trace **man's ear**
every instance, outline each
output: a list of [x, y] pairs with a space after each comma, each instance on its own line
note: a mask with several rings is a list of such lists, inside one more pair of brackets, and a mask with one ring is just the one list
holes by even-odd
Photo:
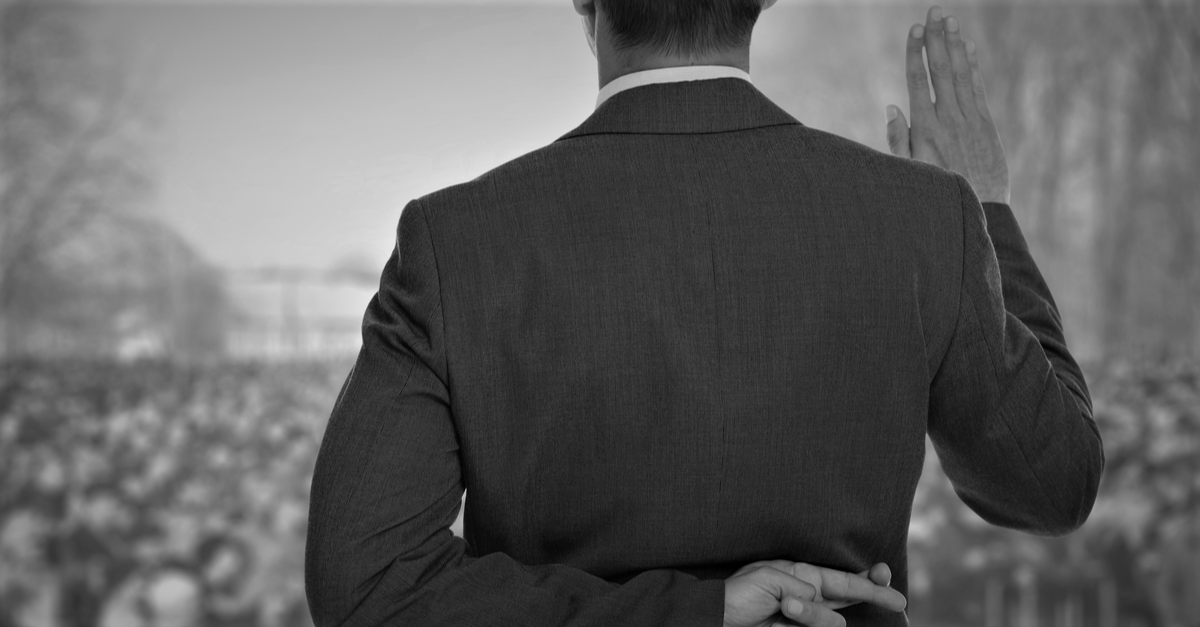
[[762, 9], [764, 11], [770, 8], [775, 4], [777, 0], [763, 0]]
[[595, 7], [594, 0], [572, 0], [575, 9], [578, 14], [585, 17], [592, 16], [594, 17], [596, 8]]
[[598, 58], [596, 39], [597, 18], [595, 0], [572, 0], [576, 10], [581, 16], [582, 26], [590, 49], [595, 57]]
[[594, 15], [586, 15], [581, 17], [582, 25], [588, 45], [594, 57], [598, 58], [598, 53], [596, 41], [596, 31], [595, 16]]

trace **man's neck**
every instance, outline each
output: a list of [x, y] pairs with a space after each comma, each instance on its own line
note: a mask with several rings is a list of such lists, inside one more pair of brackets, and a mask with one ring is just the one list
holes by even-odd
[[611, 81], [624, 75], [646, 70], [674, 67], [712, 65], [734, 67], [749, 73], [749, 47], [720, 53], [700, 56], [689, 56], [643, 55], [633, 58], [621, 59], [613, 55], [601, 55], [599, 63], [599, 85], [601, 89]]

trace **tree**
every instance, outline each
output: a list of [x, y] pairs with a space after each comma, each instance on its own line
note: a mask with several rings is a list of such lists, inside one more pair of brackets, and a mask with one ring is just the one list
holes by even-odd
[[113, 55], [103, 55], [80, 24], [88, 9], [64, 1], [12, 0], [0, 3], [0, 355], [9, 357], [36, 352], [109, 355], [122, 350], [130, 335], [143, 337], [148, 330], [159, 334], [160, 352], [209, 354], [220, 349], [211, 325], [222, 319], [220, 307], [225, 302], [219, 277], [179, 237], [136, 210], [152, 187], [145, 147], [154, 122], [149, 95]]
[[1091, 359], [1111, 359], [1120, 355], [1195, 354], [1200, 348], [1200, 256], [1196, 253], [1200, 229], [1200, 180], [1193, 174], [1200, 165], [1200, 119], [1194, 103], [1200, 98], [1200, 1], [1143, 0], [1106, 6], [994, 4], [981, 8], [980, 46], [992, 62], [985, 72], [1013, 167], [1013, 204], [1035, 254], [1060, 298], [1064, 317], [1075, 319], [1068, 326], [1096, 343]]
[[118, 56], [102, 54], [81, 25], [89, 9], [66, 2], [38, 0], [0, 0], [0, 356], [43, 354], [103, 356], [152, 354], [205, 359], [222, 355], [229, 307], [222, 276], [172, 230], [138, 210], [152, 188], [145, 147], [156, 122], [149, 92], [134, 78]]

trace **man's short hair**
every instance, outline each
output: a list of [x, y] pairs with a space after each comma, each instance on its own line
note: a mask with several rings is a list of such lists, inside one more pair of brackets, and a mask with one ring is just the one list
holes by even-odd
[[762, 10], [763, 0], [595, 0], [608, 18], [615, 47], [621, 52], [648, 51], [675, 56], [714, 53], [748, 45], [753, 28]]

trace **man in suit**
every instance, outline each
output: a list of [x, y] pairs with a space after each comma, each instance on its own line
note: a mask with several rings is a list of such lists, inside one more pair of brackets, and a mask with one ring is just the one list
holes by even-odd
[[[750, 30], [768, 0], [573, 0], [598, 61], [600, 92], [595, 113], [553, 143], [464, 183], [412, 200], [400, 214], [396, 246], [364, 318], [362, 349], [334, 407], [313, 477], [305, 578], [316, 625], [723, 625], [905, 626], [907, 527], [928, 433], [961, 499], [993, 524], [1045, 535], [1064, 535], [1081, 525], [1091, 510], [1104, 463], [1085, 379], [1064, 343], [1061, 319], [1010, 209], [1007, 170], [973, 51], [937, 7], [909, 34], [907, 55], [912, 125], [900, 114], [888, 123], [892, 156], [806, 126], [772, 103], [748, 81]], [[449, 532], [466, 489], [464, 539]]]

